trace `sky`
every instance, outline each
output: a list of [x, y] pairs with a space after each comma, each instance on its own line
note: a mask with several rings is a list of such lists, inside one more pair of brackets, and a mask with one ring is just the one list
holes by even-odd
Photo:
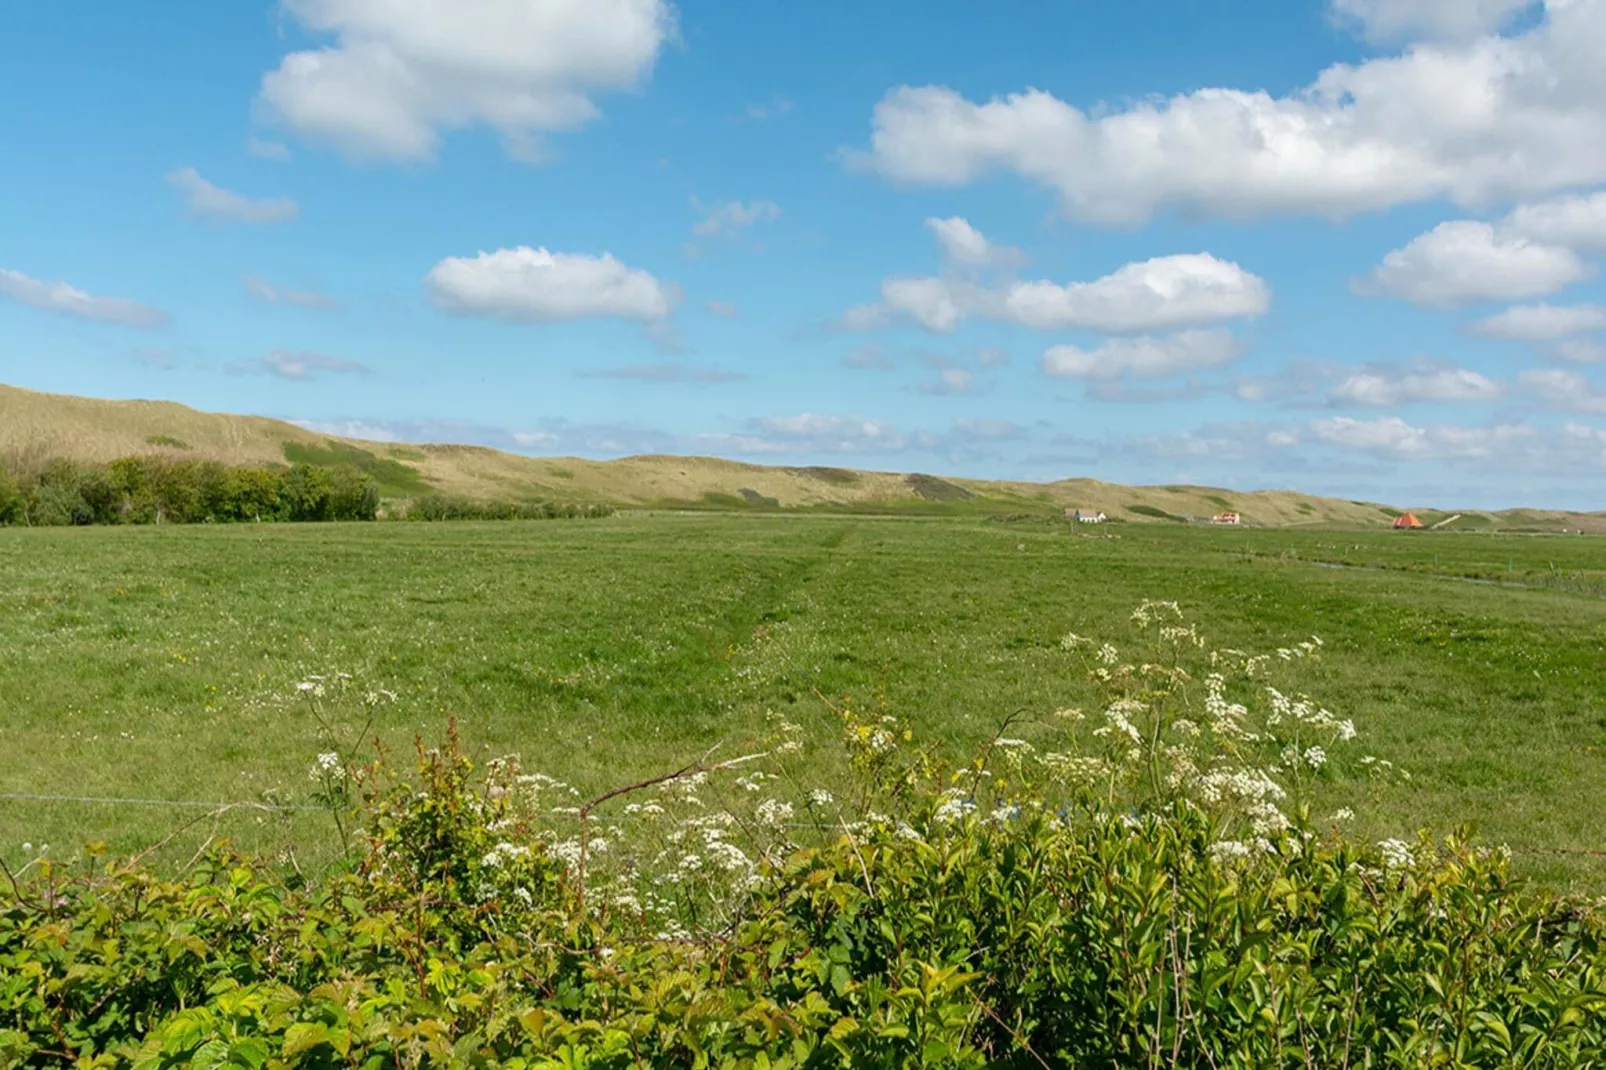
[[0, 382], [63, 394], [175, 400], [200, 409], [279, 416], [319, 430], [380, 440], [475, 442], [538, 455], [707, 454], [775, 464], [821, 464], [994, 478], [1287, 488], [1359, 499], [1446, 506], [1606, 507], [1606, 0], [1052, 0], [986, 5], [960, 0], [300, 0], [94, 5], [81, 2], [0, 4]]

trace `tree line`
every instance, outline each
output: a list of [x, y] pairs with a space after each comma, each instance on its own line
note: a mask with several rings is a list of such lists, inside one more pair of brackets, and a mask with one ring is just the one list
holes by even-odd
[[127, 457], [101, 464], [55, 459], [37, 463], [0, 463], [0, 525], [54, 526], [116, 524], [231, 522], [304, 522], [377, 519], [381, 494], [377, 482], [354, 466], [230, 466], [217, 462], [148, 455]]

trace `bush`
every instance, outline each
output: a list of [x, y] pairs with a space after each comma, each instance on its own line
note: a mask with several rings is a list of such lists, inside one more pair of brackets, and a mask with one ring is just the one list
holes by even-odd
[[404, 519], [419, 521], [571, 519], [593, 519], [614, 515], [615, 509], [611, 505], [600, 503], [577, 504], [573, 503], [532, 502], [517, 503], [482, 501], [459, 495], [436, 493], [415, 498], [397, 515]]
[[[569, 787], [503, 758], [476, 770], [451, 735], [407, 776], [334, 747], [313, 766], [318, 800], [362, 829], [347, 867], [310, 883], [270, 861], [215, 848], [177, 876], [91, 859], [77, 868], [37, 862], [0, 911], [0, 1061], [45, 1065], [657, 1067], [1099, 1067], [1588, 1066], [1606, 1060], [1606, 927], [1592, 908], [1522, 888], [1502, 856], [1459, 840], [1364, 845], [1316, 827], [1302, 801], [1354, 730], [1318, 704], [1265, 685], [1278, 663], [1320, 656], [1314, 639], [1261, 658], [1210, 649], [1171, 605], [1139, 606], [1132, 655], [1071, 634], [1065, 656], [1084, 659], [1099, 710], [1065, 710], [1036, 728], [1015, 721], [970, 763], [953, 768], [913, 744], [897, 720], [834, 706], [849, 774], [828, 789], [798, 779], [821, 758], [819, 744], [782, 720], [754, 754], [692, 765], [585, 802]], [[303, 683], [315, 713], [347, 684]]]
[[228, 467], [213, 461], [179, 460], [155, 454], [118, 459], [104, 465], [80, 465], [60, 459], [40, 465], [32, 480], [21, 485], [11, 477], [0, 478], [0, 524], [31, 523], [42, 525], [302, 520], [375, 520], [381, 500], [375, 481], [355, 467], [345, 466], [332, 470], [301, 464], [287, 472], [268, 468]]

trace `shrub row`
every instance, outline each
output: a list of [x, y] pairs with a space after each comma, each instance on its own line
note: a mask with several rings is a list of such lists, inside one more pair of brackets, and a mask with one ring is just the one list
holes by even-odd
[[429, 494], [414, 499], [403, 508], [388, 514], [394, 518], [417, 521], [571, 519], [590, 519], [611, 516], [615, 511], [613, 506], [603, 503], [515, 502], [488, 502], [451, 494]]
[[1089, 810], [948, 818], [940, 791], [912, 791], [901, 808], [765, 864], [730, 926], [694, 939], [650, 934], [631, 910], [588, 901], [573, 859], [520, 837], [505, 784], [483, 784], [451, 746], [422, 755], [417, 778], [373, 792], [362, 815], [368, 835], [355, 870], [305, 888], [269, 860], [214, 851], [179, 878], [130, 867], [40, 868], [0, 910], [0, 1063], [92, 1067], [665, 1067], [1581, 1067], [1606, 1059], [1606, 928], [1588, 912], [1519, 888], [1500, 857], [1456, 842], [1407, 862], [1358, 844], [1285, 836], [1249, 859], [1222, 859], [1209, 817], [1185, 805], [1134, 816]]
[[82, 464], [58, 458], [19, 474], [0, 466], [0, 525], [61, 526], [69, 525], [269, 521], [374, 520], [381, 500], [373, 479], [351, 466], [230, 467], [212, 461], [180, 460], [153, 455], [128, 457], [105, 464]]

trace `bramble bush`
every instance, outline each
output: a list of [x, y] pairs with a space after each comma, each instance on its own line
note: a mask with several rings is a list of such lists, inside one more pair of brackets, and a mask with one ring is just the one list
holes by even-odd
[[[1212, 649], [1171, 604], [1145, 603], [1127, 651], [1072, 635], [1064, 641], [1068, 665], [1083, 657], [1088, 702], [1040, 718], [1014, 717], [971, 762], [949, 765], [888, 714], [830, 702], [839, 731], [824, 739], [778, 717], [750, 752], [713, 758], [591, 798], [508, 757], [475, 769], [450, 733], [402, 776], [384, 754], [365, 754], [331, 708], [357, 689], [341, 678], [299, 684], [322, 729], [312, 781], [334, 815], [360, 829], [344, 865], [310, 879], [280, 861], [210, 846], [177, 874], [88, 855], [72, 864], [38, 861], [17, 877], [0, 917], [0, 1061], [93, 1067], [1084, 1067], [1585, 1067], [1606, 1060], [1606, 929], [1595, 907], [1522, 887], [1503, 854], [1456, 838], [1360, 844], [1342, 833], [1343, 815], [1311, 816], [1310, 789], [1342, 762], [1385, 778], [1404, 774], [1354, 751], [1355, 727], [1313, 700], [1272, 688], [1281, 664], [1321, 655], [1315, 639], [1262, 656]], [[825, 785], [806, 775], [825, 766], [842, 770]], [[364, 717], [388, 695], [362, 694]]]

